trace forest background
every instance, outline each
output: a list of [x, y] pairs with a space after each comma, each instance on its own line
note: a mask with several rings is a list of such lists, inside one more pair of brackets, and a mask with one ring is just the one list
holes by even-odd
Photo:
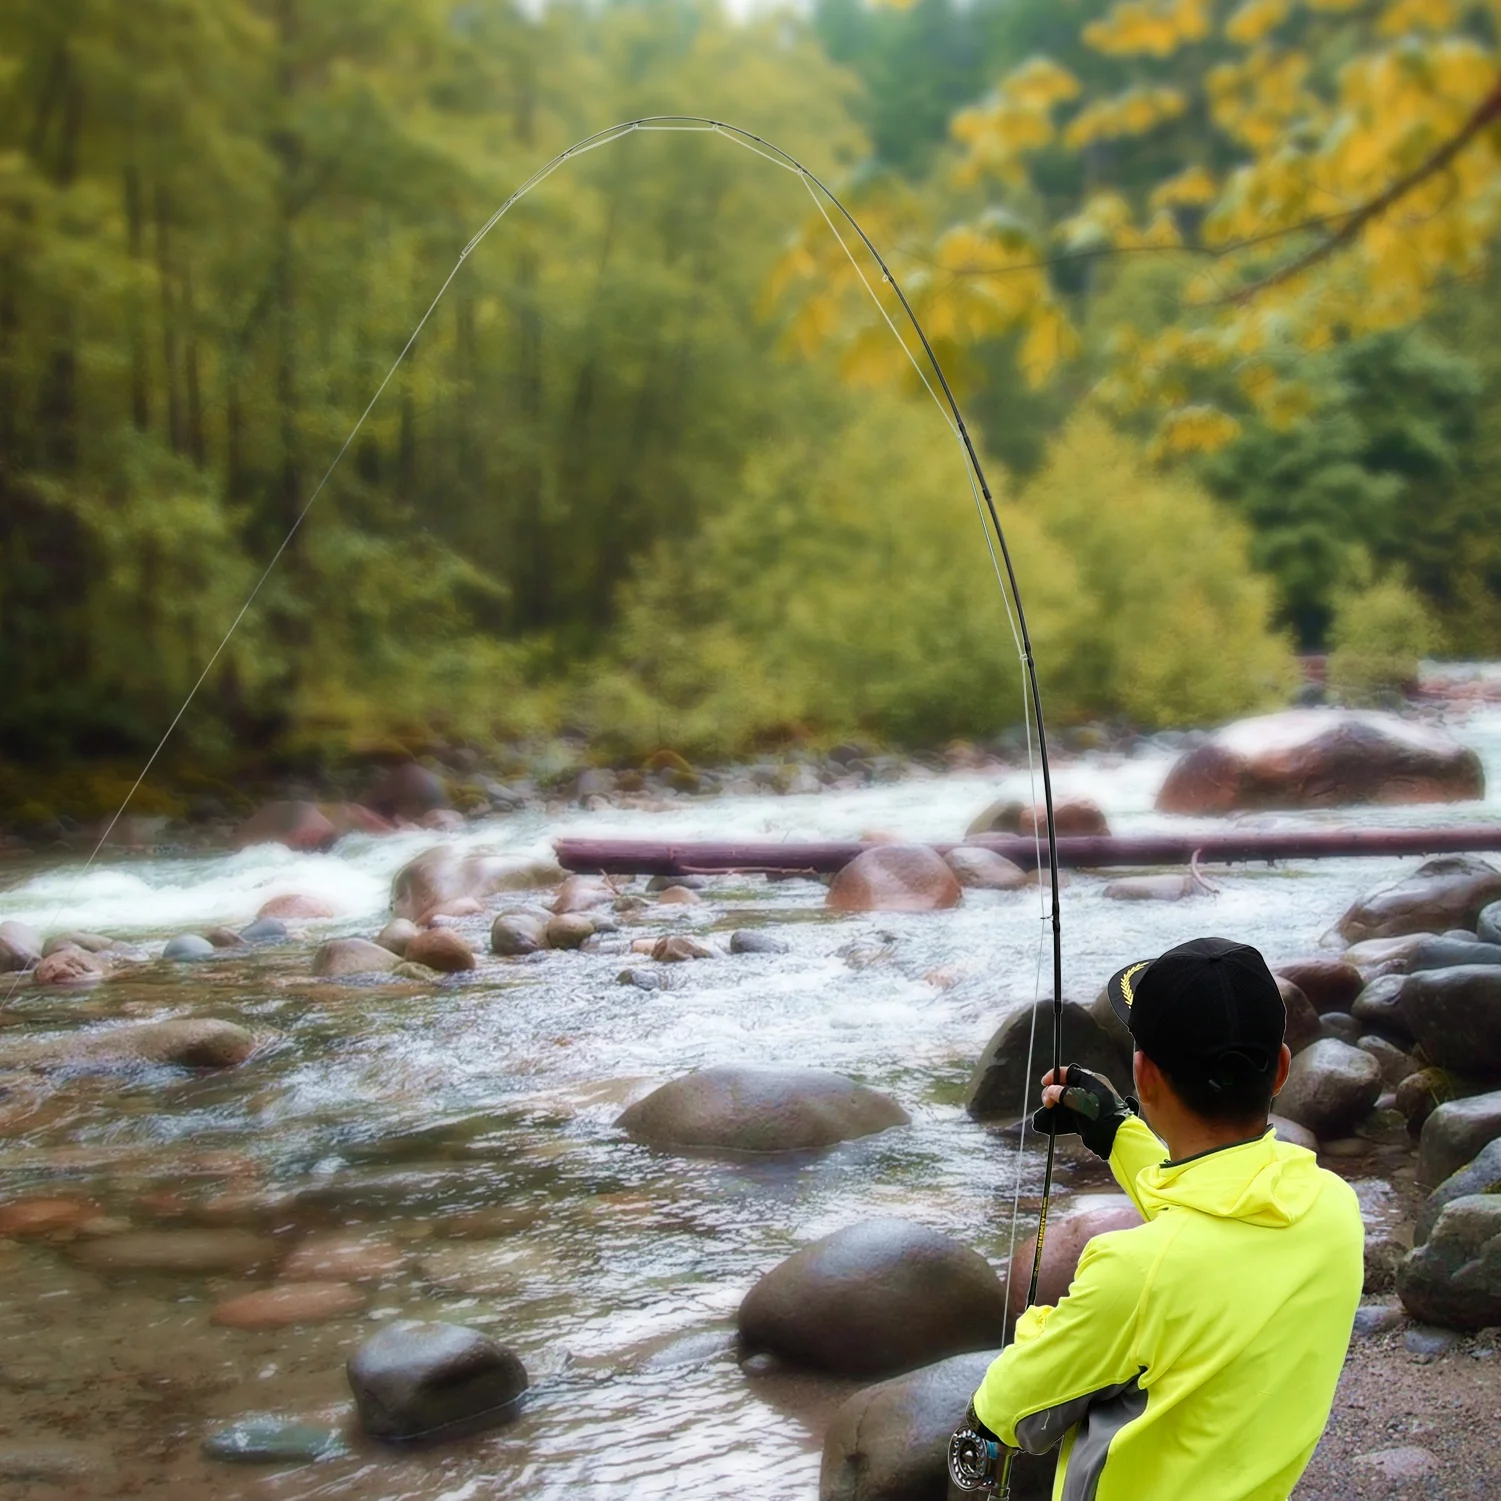
[[[1501, 198], [1497, 5], [1447, 1], [921, 0], [905, 9], [841, 0], [737, 22], [710, 0], [548, 5], [536, 14], [486, 0], [15, 0], [0, 21], [0, 803], [37, 809], [36, 788], [77, 764], [133, 772], [170, 722], [461, 250], [516, 185], [563, 146], [615, 120], [682, 111], [722, 118], [769, 136], [849, 196], [928, 321], [990, 467], [1031, 615], [1045, 701], [1060, 723], [1202, 724], [1289, 698], [1297, 652], [1342, 648], [1351, 697], [1396, 686], [1417, 654], [1501, 655], [1501, 279], [1490, 265]], [[996, 736], [1023, 715], [1017, 656], [958, 449], [796, 178], [712, 135], [637, 135], [571, 163], [515, 208], [465, 266], [259, 593], [175, 734], [163, 786], [468, 744], [486, 755], [533, 754], [569, 734], [607, 761], [671, 750], [712, 759], [858, 737], [909, 748]], [[74, 782], [80, 813], [107, 812], [115, 779]], [[1357, 201], [1332, 184], [1333, 153], [1374, 187]]]

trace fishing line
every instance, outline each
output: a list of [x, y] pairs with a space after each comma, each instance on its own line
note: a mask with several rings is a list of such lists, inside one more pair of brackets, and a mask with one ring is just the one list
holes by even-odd
[[[714, 133], [799, 176], [959, 444], [1010, 626], [1023, 667], [1024, 723], [1035, 806], [1035, 766], [1032, 759], [1031, 726], [1035, 724], [1047, 825], [1054, 963], [1053, 1024], [1054, 1068], [1061, 1068], [1062, 999], [1061, 976], [1061, 927], [1054, 805], [1040, 690], [1020, 589], [997, 507], [970, 433], [928, 337], [889, 266], [854, 215], [822, 180], [786, 151], [754, 133], [709, 118], [684, 115], [646, 117], [605, 128], [568, 147], [537, 169], [491, 214], [466, 245], [248, 595], [51, 918], [50, 927], [67, 906], [243, 620], [466, 260], [517, 203], [569, 161], [637, 131]], [[825, 206], [832, 206], [873, 259], [919, 344], [938, 389], [896, 325]], [[1030, 1299], [1035, 1296], [1052, 1181], [1055, 1137], [1050, 1138]], [[1041, 871], [1041, 840], [1033, 816], [1037, 869]], [[9, 1003], [25, 971], [18, 973], [4, 999]], [[1029, 1040], [1028, 1089], [1032, 1060]], [[1038, 1007], [1034, 997], [1033, 1034]]]

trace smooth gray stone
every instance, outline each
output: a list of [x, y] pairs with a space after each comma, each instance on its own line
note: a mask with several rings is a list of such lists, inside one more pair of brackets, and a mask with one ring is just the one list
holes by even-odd
[[287, 927], [280, 919], [267, 917], [257, 919], [241, 930], [239, 936], [243, 941], [253, 943], [275, 943], [285, 941], [288, 937]]
[[1421, 943], [1413, 952], [1408, 965], [1409, 973], [1473, 965], [1501, 966], [1501, 944], [1481, 942], [1468, 934], [1461, 938], [1449, 933]]
[[1420, 1212], [1414, 1228], [1414, 1245], [1421, 1245], [1426, 1241], [1442, 1209], [1452, 1200], [1474, 1194], [1501, 1194], [1501, 1137], [1488, 1143], [1473, 1161], [1453, 1173], [1432, 1191]]
[[788, 952], [788, 945], [770, 934], [751, 929], [742, 929], [732, 932], [729, 942], [729, 949], [732, 954], [783, 954]]
[[1294, 1056], [1286, 1084], [1276, 1100], [1278, 1113], [1314, 1132], [1322, 1141], [1346, 1136], [1374, 1105], [1383, 1085], [1381, 1066], [1371, 1054], [1334, 1039], [1323, 1038]]
[[[1008, 1018], [988, 1041], [972, 1073], [966, 1090], [965, 1109], [975, 1120], [1008, 1122], [1020, 1118], [1024, 1093], [1031, 1109], [1037, 1106], [1039, 1068], [1035, 1067], [1037, 1058], [1045, 1056], [1053, 1034], [1052, 1004], [1040, 1001], [1037, 1008], [1035, 1049], [1029, 1049], [1033, 1020], [1031, 1010], [1024, 1008]], [[1131, 1055], [1104, 1018], [1074, 1002], [1064, 1001], [1062, 1024], [1063, 1053], [1066, 1060], [1108, 1077], [1122, 1093], [1130, 1091]], [[1027, 1075], [1029, 1050], [1034, 1052], [1032, 1076]]]
[[211, 1433], [204, 1439], [202, 1447], [206, 1456], [225, 1461], [266, 1464], [306, 1463], [349, 1452], [338, 1431], [333, 1428], [268, 1415], [246, 1417]]
[[1474, 1331], [1501, 1323], [1501, 1195], [1481, 1194], [1453, 1199], [1442, 1209], [1425, 1243], [1411, 1252], [1397, 1270], [1397, 1292], [1407, 1309], [1418, 1320], [1447, 1329]]
[[1394, 1330], [1404, 1322], [1405, 1316], [1403, 1309], [1398, 1304], [1370, 1304], [1358, 1308], [1355, 1315], [1353, 1328], [1355, 1334], [1367, 1337], [1374, 1337]]
[[1419, 1184], [1434, 1187], [1475, 1158], [1488, 1143], [1501, 1137], [1501, 1090], [1447, 1101], [1439, 1105], [1424, 1121], [1421, 1131], [1416, 1176]]
[[1401, 1007], [1408, 1027], [1421, 1046], [1428, 1061], [1441, 1067], [1474, 1073], [1483, 1078], [1501, 1074], [1501, 966], [1493, 964], [1466, 964], [1410, 973], [1402, 992]]
[[1486, 906], [1478, 915], [1476, 927], [1476, 937], [1480, 941], [1492, 944], [1501, 944], [1501, 900]]
[[218, 952], [209, 940], [197, 934], [177, 935], [166, 943], [162, 955], [164, 959], [176, 962], [194, 962], [213, 957]]
[[1411, 1353], [1433, 1357], [1446, 1353], [1457, 1343], [1459, 1336], [1455, 1331], [1416, 1324], [1405, 1332], [1403, 1344]]

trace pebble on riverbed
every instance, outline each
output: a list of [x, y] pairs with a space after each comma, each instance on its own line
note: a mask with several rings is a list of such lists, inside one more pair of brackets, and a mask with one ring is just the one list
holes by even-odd
[[364, 1293], [347, 1283], [334, 1281], [300, 1281], [258, 1290], [220, 1302], [210, 1313], [210, 1322], [218, 1326], [248, 1331], [270, 1329], [321, 1322], [362, 1310], [367, 1301]]
[[335, 1428], [280, 1417], [256, 1415], [243, 1418], [209, 1434], [203, 1441], [203, 1452], [208, 1458], [241, 1463], [274, 1464], [306, 1463], [346, 1454], [349, 1450]]

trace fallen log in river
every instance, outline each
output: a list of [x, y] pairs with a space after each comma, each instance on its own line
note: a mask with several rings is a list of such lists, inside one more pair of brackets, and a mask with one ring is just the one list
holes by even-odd
[[[1188, 863], [1196, 855], [1201, 863], [1271, 862], [1294, 859], [1420, 855], [1467, 852], [1501, 852], [1501, 824], [1419, 829], [1289, 829], [1059, 838], [1057, 845], [1059, 866], [1072, 868], [1137, 867]], [[661, 840], [562, 838], [554, 843], [561, 866], [578, 873], [684, 875], [725, 873], [822, 874], [837, 872], [871, 845], [857, 841], [797, 842], [681, 842]], [[1029, 869], [1038, 864], [1039, 845], [1030, 836], [988, 835], [932, 845], [941, 855], [959, 846], [988, 848]]]

